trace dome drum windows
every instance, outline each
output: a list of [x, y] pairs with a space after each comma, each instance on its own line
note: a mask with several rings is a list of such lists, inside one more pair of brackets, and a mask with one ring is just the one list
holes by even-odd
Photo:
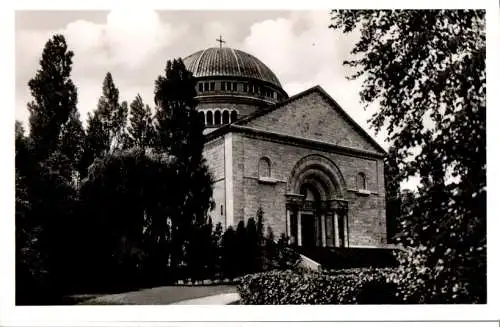
[[231, 113], [231, 122], [235, 122], [238, 118], [238, 114], [236, 110], [232, 110]]
[[222, 114], [222, 124], [229, 124], [229, 111], [225, 110], [224, 110]]
[[198, 85], [198, 92], [202, 92], [215, 91], [215, 82], [199, 82]]
[[207, 127], [212, 127], [217, 126], [223, 124], [227, 124], [235, 122], [238, 118], [238, 110], [226, 110], [228, 109], [221, 110], [217, 109], [215, 110], [206, 110], [200, 111], [200, 116], [201, 114], [202, 119]]
[[206, 114], [206, 125], [209, 126], [213, 125], [214, 123], [212, 111], [207, 111]]
[[214, 120], [214, 125], [220, 125], [221, 123], [221, 114], [219, 110], [216, 110], [214, 116], [215, 117]]
[[266, 86], [262, 86], [255, 83], [242, 83], [231, 81], [223, 81], [217, 82], [198, 82], [198, 92], [203, 93], [216, 91], [227, 92], [239, 92], [277, 100], [278, 96], [277, 92]]

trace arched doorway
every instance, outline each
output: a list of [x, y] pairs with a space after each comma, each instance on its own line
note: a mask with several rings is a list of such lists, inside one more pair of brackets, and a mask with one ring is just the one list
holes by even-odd
[[343, 198], [345, 183], [339, 170], [329, 159], [318, 155], [311, 155], [300, 160], [293, 169], [288, 184], [288, 188], [286, 196], [287, 226], [287, 233], [290, 243], [306, 248], [321, 247], [343, 247], [348, 246], [348, 204]]
[[300, 226], [297, 227], [301, 229], [301, 246], [309, 248], [322, 245], [322, 237], [323, 232], [321, 224], [321, 217], [317, 215], [314, 209], [321, 200], [318, 190], [311, 184], [305, 183], [300, 188], [300, 193], [303, 197], [305, 202], [311, 203], [312, 205], [302, 207], [300, 213]]

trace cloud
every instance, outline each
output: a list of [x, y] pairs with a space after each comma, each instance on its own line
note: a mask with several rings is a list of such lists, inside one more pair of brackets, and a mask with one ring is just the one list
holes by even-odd
[[[77, 20], [69, 23], [63, 28], [55, 30], [19, 30], [16, 34], [16, 58], [18, 62], [16, 69], [16, 118], [25, 121], [28, 116], [25, 103], [29, 100], [28, 80], [33, 77], [39, 65], [39, 60], [45, 44], [54, 33], [62, 33], [66, 38], [69, 48], [74, 52], [72, 78], [77, 86], [79, 93], [79, 109], [83, 119], [89, 110], [94, 108], [100, 93], [101, 83], [107, 71], [111, 72], [117, 85], [141, 76], [141, 72], [151, 65], [150, 59], [167, 47], [178, 42], [188, 30], [188, 25], [182, 24], [173, 25], [161, 21], [157, 13], [151, 10], [136, 9], [132, 11], [128, 8], [110, 11], [105, 22], [100, 24], [85, 20]], [[120, 90], [122, 94], [137, 94], [138, 90]], [[132, 99], [122, 97], [130, 102]], [[153, 83], [154, 79], [150, 80], [149, 85]]]
[[361, 81], [347, 81], [348, 69], [341, 64], [346, 60], [357, 38], [356, 34], [346, 35], [328, 28], [329, 22], [328, 12], [322, 11], [298, 11], [291, 13], [287, 16], [255, 23], [251, 26], [249, 35], [245, 38], [242, 45], [245, 50], [259, 58], [275, 72], [282, 83], [285, 90], [291, 95], [298, 93], [316, 85], [321, 85], [342, 107], [346, 112], [383, 146], [385, 146], [385, 134], [376, 135], [369, 128], [368, 120], [375, 108], [371, 106], [368, 110], [364, 110], [358, 93], [361, 87]]

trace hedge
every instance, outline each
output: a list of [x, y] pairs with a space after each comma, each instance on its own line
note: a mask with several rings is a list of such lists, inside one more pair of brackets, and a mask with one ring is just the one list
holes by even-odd
[[244, 276], [237, 287], [241, 300], [241, 304], [372, 304], [395, 304], [399, 303], [397, 296], [397, 285], [388, 280], [393, 271], [389, 268], [382, 269], [365, 268], [361, 269], [350, 269], [319, 272], [305, 272], [289, 270], [285, 271], [276, 270]]

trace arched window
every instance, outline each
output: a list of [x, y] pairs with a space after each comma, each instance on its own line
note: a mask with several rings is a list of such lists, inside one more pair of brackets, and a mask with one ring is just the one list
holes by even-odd
[[360, 172], [357, 176], [357, 188], [360, 189], [364, 190], [367, 189], [366, 181], [366, 177], [364, 173]]
[[221, 114], [219, 110], [217, 110], [216, 112], [215, 110], [214, 124], [216, 125], [220, 125], [221, 123]]
[[206, 114], [206, 119], [207, 125], [213, 125], [213, 115], [211, 111], [207, 111]]
[[259, 173], [259, 177], [270, 177], [271, 175], [271, 164], [270, 160], [266, 157], [262, 157], [259, 161], [258, 172]]
[[203, 126], [205, 126], [205, 112], [201, 111], [199, 113], [198, 111], [199, 118], [202, 123], [203, 123]]
[[228, 124], [229, 122], [229, 111], [225, 110], [224, 109], [222, 116], [222, 123], [224, 124]]
[[234, 109], [231, 113], [231, 122], [235, 122], [237, 119], [237, 111], [235, 110]]

